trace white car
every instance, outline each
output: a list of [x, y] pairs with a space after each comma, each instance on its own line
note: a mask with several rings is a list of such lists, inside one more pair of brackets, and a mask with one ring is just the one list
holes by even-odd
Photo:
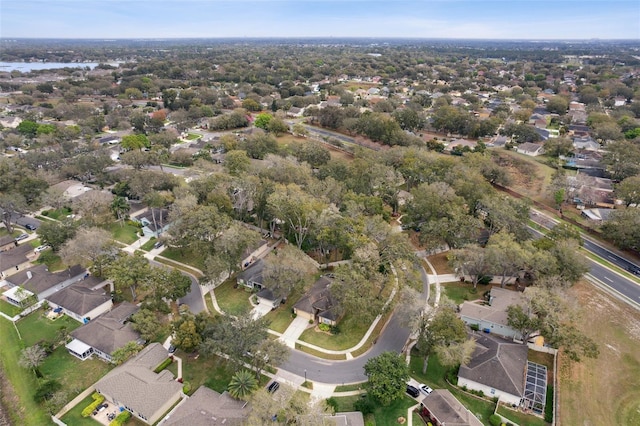
[[36, 247], [34, 250], [34, 252], [38, 253], [51, 248], [49, 245], [43, 245]]
[[419, 387], [420, 391], [427, 396], [434, 391], [430, 387], [424, 384], [420, 384]]

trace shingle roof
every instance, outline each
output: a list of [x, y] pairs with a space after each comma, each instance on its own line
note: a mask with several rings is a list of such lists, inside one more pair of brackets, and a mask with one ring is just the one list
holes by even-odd
[[83, 280], [66, 288], [47, 297], [50, 302], [62, 307], [81, 316], [83, 316], [99, 306], [112, 299], [109, 293], [103, 290], [91, 290]]
[[127, 302], [123, 303], [109, 312], [80, 327], [72, 332], [73, 337], [99, 350], [104, 353], [111, 354], [117, 349], [122, 347], [131, 341], [137, 341], [140, 337], [138, 332], [134, 331], [130, 323], [125, 323], [126, 319], [140, 308]]
[[423, 398], [422, 403], [438, 420], [441, 424], [445, 424], [449, 426], [480, 426], [483, 424], [454, 397], [449, 390], [443, 389], [435, 389], [430, 395]]
[[237, 276], [238, 281], [242, 280], [246, 283], [253, 282], [260, 284], [262, 284], [263, 280], [262, 274], [265, 265], [263, 260], [260, 259], [251, 265]]
[[460, 366], [458, 376], [502, 391], [517, 396], [522, 396], [524, 389], [524, 378], [528, 349], [526, 345], [512, 343], [489, 335], [475, 334], [476, 348], [468, 365]]
[[33, 253], [33, 247], [28, 243], [24, 244], [19, 244], [18, 247], [2, 252], [2, 266], [3, 270], [14, 267], [21, 264], [26, 262], [29, 260], [28, 255]]
[[522, 298], [522, 293], [515, 291], [495, 287], [491, 289], [491, 305], [482, 305], [468, 301], [463, 302], [460, 309], [460, 315], [470, 318], [489, 321], [497, 324], [508, 325], [507, 320], [507, 308], [511, 305], [518, 304]]
[[168, 420], [163, 423], [167, 426], [185, 426], [236, 425], [242, 425], [249, 412], [246, 406], [246, 402], [234, 399], [225, 392], [221, 394], [202, 385], [196, 392], [183, 403], [173, 412]]
[[174, 380], [173, 374], [166, 369], [158, 374], [151, 370], [156, 367], [168, 356], [167, 351], [158, 343], [152, 343], [132, 359], [121, 366], [114, 369], [96, 383], [95, 388], [100, 392], [109, 396], [119, 403], [125, 405], [134, 411], [141, 414], [150, 419], [169, 401], [177, 397], [181, 391], [182, 385]]
[[86, 270], [79, 265], [74, 266], [65, 270], [53, 273], [49, 272], [46, 265], [42, 264], [21, 271], [9, 277], [7, 280], [13, 284], [18, 285], [36, 294], [39, 294], [65, 281], [73, 278], [82, 276]]

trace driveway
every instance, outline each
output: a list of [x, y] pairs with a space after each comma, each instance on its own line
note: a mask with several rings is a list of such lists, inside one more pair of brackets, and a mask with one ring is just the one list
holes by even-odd
[[304, 332], [309, 325], [309, 320], [303, 317], [297, 316], [285, 331], [280, 338], [287, 346], [291, 348], [295, 348], [295, 343], [303, 332]]

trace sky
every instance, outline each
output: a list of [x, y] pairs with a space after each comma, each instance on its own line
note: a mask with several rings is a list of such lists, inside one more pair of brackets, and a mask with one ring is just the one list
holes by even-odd
[[640, 40], [640, 0], [566, 0], [544, 1], [520, 0], [296, 0], [11, 0], [0, 0], [0, 38], [87, 38], [108, 39], [131, 38], [324, 37], [458, 38], [463, 39], [631, 39]]

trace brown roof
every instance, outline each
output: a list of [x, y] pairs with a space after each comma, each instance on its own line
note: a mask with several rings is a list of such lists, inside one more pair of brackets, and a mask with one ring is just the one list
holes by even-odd
[[18, 247], [12, 249], [1, 253], [2, 259], [2, 271], [22, 264], [28, 261], [34, 254], [32, 246], [28, 242], [24, 244], [19, 244]]
[[222, 394], [201, 385], [196, 392], [175, 410], [164, 424], [168, 426], [207, 426], [219, 424], [230, 425], [242, 425], [249, 412], [246, 402], [234, 399], [226, 392]]
[[314, 316], [317, 312], [321, 316], [335, 321], [339, 315], [335, 312], [336, 304], [330, 292], [330, 285], [332, 280], [325, 276], [321, 276], [294, 306], [294, 309], [309, 313]]

